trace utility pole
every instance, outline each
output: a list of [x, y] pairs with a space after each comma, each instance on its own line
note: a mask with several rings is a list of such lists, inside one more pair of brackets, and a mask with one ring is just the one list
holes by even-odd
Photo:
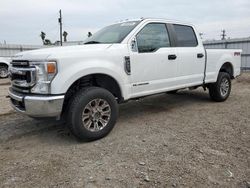
[[60, 8], [58, 22], [59, 22], [60, 28], [60, 44], [62, 47], [62, 17], [61, 10]]
[[221, 37], [222, 35], [222, 39], [220, 40], [225, 40], [226, 38], [225, 39], [226, 35], [227, 37], [226, 32], [224, 28], [222, 31]]

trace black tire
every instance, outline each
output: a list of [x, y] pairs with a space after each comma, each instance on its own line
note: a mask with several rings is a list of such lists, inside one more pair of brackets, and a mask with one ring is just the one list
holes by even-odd
[[168, 94], [175, 94], [179, 91], [178, 90], [175, 90], [166, 92]]
[[8, 76], [8, 66], [6, 65], [0, 65], [0, 79], [3, 78], [7, 78]]
[[[88, 87], [84, 88], [77, 92], [72, 100], [68, 113], [68, 124], [71, 131], [79, 140], [84, 141], [91, 141], [99, 139], [105, 137], [113, 128], [116, 122], [118, 115], [118, 105], [116, 100], [114, 96], [110, 92], [105, 89], [96, 87]], [[108, 105], [109, 110], [110, 114], [105, 126], [102, 126], [101, 130], [89, 130], [90, 128], [85, 127], [87, 123], [84, 124], [82, 119], [83, 115], [88, 108], [93, 106], [91, 102], [96, 100], [100, 100], [104, 101], [106, 105]], [[97, 121], [98, 129], [100, 129], [99, 124], [104, 125], [98, 120], [91, 120], [93, 115], [86, 121], [95, 127]], [[99, 115], [99, 119], [103, 118], [103, 115]], [[89, 111], [89, 113], [93, 114], [93, 111]]]
[[[218, 76], [217, 81], [214, 83], [209, 85], [209, 90], [210, 98], [215, 101], [218, 102], [222, 102], [226, 100], [229, 96], [231, 91], [231, 79], [229, 74], [225, 72], [220, 72]], [[223, 88], [225, 84], [225, 82], [229, 84], [227, 84], [227, 89]]]

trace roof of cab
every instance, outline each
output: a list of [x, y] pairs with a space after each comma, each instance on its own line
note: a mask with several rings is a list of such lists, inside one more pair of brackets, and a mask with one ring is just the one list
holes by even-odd
[[118, 23], [121, 23], [135, 21], [141, 21], [158, 22], [163, 21], [161, 22], [166, 22], [174, 24], [178, 24], [185, 25], [194, 26], [194, 25], [190, 23], [177, 20], [173, 20], [161, 18], [142, 18], [144, 17], [137, 19], [128, 19], [119, 21]]

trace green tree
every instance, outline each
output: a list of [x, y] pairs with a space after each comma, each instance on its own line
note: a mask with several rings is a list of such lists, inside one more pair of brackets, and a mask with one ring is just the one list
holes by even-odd
[[40, 37], [41, 37], [43, 44], [45, 44], [45, 40], [46, 34], [45, 32], [41, 31]]
[[63, 32], [64, 42], [67, 42], [67, 37], [68, 33], [65, 31]]
[[90, 32], [88, 32], [87, 36], [90, 37], [92, 36], [92, 33]]

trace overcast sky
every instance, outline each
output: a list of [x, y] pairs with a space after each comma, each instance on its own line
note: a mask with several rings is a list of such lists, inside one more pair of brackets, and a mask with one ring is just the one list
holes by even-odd
[[246, 37], [250, 37], [250, 0], [189, 0], [100, 0], [0, 0], [0, 43], [5, 42], [15, 44], [42, 44], [39, 35], [42, 30], [47, 34], [47, 38], [53, 42], [59, 39], [58, 14], [59, 9], [62, 9], [63, 17], [63, 29], [69, 33], [68, 40], [85, 40], [88, 31], [94, 32], [106, 25], [116, 22], [120, 20], [144, 17], [164, 18], [184, 21], [194, 23], [197, 27], [198, 31], [204, 33], [203, 39], [220, 39], [221, 29], [226, 29], [227, 37], [233, 38]]

